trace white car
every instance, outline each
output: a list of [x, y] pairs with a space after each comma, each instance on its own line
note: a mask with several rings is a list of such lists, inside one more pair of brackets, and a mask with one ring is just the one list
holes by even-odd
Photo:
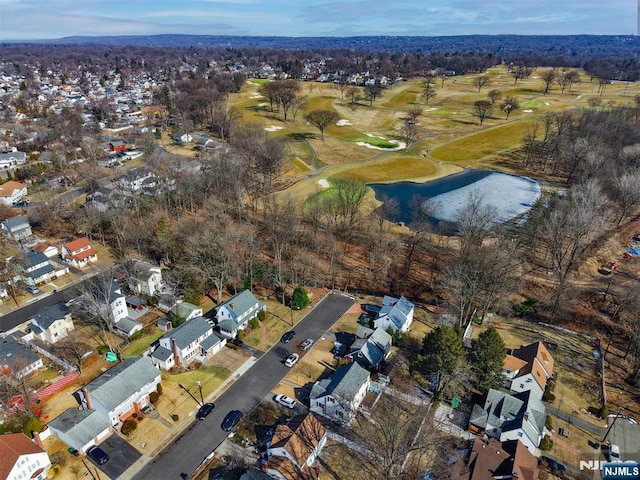
[[275, 395], [274, 397], [274, 401], [279, 404], [285, 407], [292, 409], [295, 407], [295, 400], [287, 396], [283, 395]]
[[620, 454], [620, 451], [619, 446], [615, 445], [616, 444], [611, 444], [609, 448], [609, 460], [611, 463], [615, 463], [622, 462]]
[[314, 342], [313, 339], [309, 338], [305, 340], [300, 344], [300, 349], [303, 351], [308, 351], [306, 350], [310, 349]]
[[284, 362], [285, 366], [286, 366], [290, 368], [294, 366], [298, 361], [300, 356], [296, 353], [292, 353]]

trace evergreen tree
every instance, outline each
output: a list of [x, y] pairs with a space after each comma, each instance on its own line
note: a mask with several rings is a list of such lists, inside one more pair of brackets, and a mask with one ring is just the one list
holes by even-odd
[[492, 326], [480, 334], [477, 339], [472, 340], [472, 348], [469, 357], [472, 371], [476, 386], [483, 392], [493, 388], [499, 387], [503, 382], [503, 377], [502, 372], [504, 360], [506, 356], [506, 348], [504, 342], [496, 329]]
[[467, 368], [466, 368], [464, 347], [460, 336], [453, 327], [446, 325], [441, 325], [424, 337], [420, 351], [416, 359], [416, 370], [430, 380], [434, 401], [439, 401], [444, 394], [452, 396], [463, 392]]

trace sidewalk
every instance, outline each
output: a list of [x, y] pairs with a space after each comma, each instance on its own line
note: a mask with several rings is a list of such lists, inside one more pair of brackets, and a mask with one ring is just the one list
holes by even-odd
[[[132, 478], [144, 468], [146, 464], [152, 461], [155, 456], [193, 422], [193, 415], [188, 415], [172, 430], [169, 432], [158, 442], [156, 447], [148, 454], [142, 456], [118, 478], [123, 479]], [[205, 402], [209, 402], [220, 396], [230, 384], [252, 367], [257, 360], [255, 357], [250, 357], [237, 369], [215, 390], [205, 398]]]

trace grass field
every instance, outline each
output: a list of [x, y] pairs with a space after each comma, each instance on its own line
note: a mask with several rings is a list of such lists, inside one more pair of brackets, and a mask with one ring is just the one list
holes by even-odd
[[138, 356], [148, 349], [150, 345], [161, 337], [166, 333], [159, 329], [154, 329], [154, 331], [148, 335], [145, 335], [133, 341], [123, 350], [122, 355], [125, 358], [133, 356]]

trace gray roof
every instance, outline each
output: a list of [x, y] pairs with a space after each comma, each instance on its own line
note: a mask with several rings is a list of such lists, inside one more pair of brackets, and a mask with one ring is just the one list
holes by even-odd
[[388, 316], [391, 322], [399, 329], [403, 326], [406, 321], [407, 317], [414, 307], [415, 306], [404, 297], [397, 299], [386, 295], [383, 299], [383, 304], [377, 318]]
[[163, 335], [161, 339], [175, 339], [177, 345], [179, 349], [183, 349], [207, 332], [213, 329], [210, 323], [202, 317], [195, 317]]
[[318, 381], [313, 386], [310, 398], [313, 399], [329, 395], [343, 400], [349, 402], [354, 399], [360, 388], [369, 380], [369, 372], [363, 368], [356, 362], [352, 362], [351, 364], [340, 366], [330, 378]]
[[30, 225], [29, 221], [27, 216], [21, 215], [8, 218], [3, 222], [10, 231], [11, 231], [19, 227], [23, 227], [26, 225]]
[[220, 343], [221, 340], [222, 339], [215, 334], [212, 334], [200, 343], [201, 348], [205, 350], [206, 351], [210, 350], [211, 348]]
[[144, 386], [155, 381], [160, 374], [159, 370], [156, 368], [148, 357], [129, 357], [104, 373], [84, 387], [88, 389], [93, 400], [102, 404], [107, 410], [111, 411], [121, 404]]
[[59, 303], [54, 305], [41, 307], [33, 318], [40, 325], [44, 328], [47, 329], [56, 321], [64, 318], [68, 313], [68, 309], [63, 303]]
[[37, 355], [26, 346], [18, 342], [11, 337], [7, 337], [0, 340], [0, 364], [5, 364], [13, 369], [20, 370], [36, 362], [41, 358]]
[[29, 275], [34, 281], [46, 274], [52, 273], [54, 270], [53, 266], [50, 264], [48, 264], [36, 269], [29, 272]]
[[157, 268], [157, 267], [148, 262], [139, 260], [131, 260], [131, 272], [133, 277], [140, 280], [147, 281], [155, 272], [150, 270], [153, 268]]
[[359, 338], [352, 344], [348, 355], [363, 366], [377, 368], [380, 363], [385, 357], [387, 347], [391, 345], [392, 338], [388, 333], [381, 328], [373, 330], [361, 326], [358, 330], [358, 336], [365, 336], [368, 338]]
[[196, 310], [200, 309], [201, 307], [192, 304], [188, 302], [180, 302], [175, 305], [174, 309], [176, 315], [184, 318], [188, 318]]
[[[263, 308], [266, 302], [258, 301], [257, 299], [249, 290], [245, 290], [230, 298], [229, 300], [218, 306], [216, 310], [223, 306], [227, 306], [232, 312], [232, 316], [234, 320], [239, 316], [252, 309], [255, 304], [258, 303], [259, 308]], [[250, 320], [248, 317], [246, 321]]]
[[66, 434], [74, 443], [73, 447], [77, 448], [86, 445], [94, 438], [98, 436], [110, 427], [108, 420], [96, 410], [80, 410], [76, 408], [70, 408], [47, 424], [52, 428]]
[[156, 359], [160, 361], [165, 362], [172, 356], [172, 351], [162, 346], [158, 346], [154, 351], [151, 356]]
[[115, 325], [117, 329], [128, 334], [137, 326], [141, 325], [141, 323], [135, 320], [128, 317], [124, 317], [118, 321]]

